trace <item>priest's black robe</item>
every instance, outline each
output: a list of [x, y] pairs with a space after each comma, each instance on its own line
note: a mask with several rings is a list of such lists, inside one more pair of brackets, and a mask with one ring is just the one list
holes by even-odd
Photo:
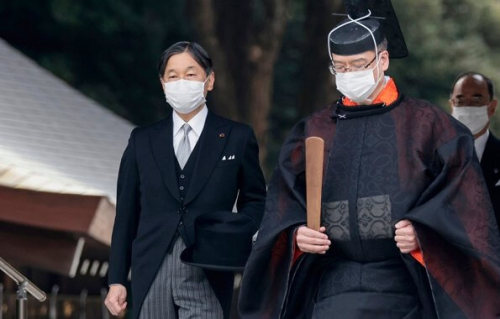
[[[368, 198], [383, 199], [390, 208], [390, 230], [385, 224], [381, 232], [386, 239], [393, 236], [393, 226], [398, 220], [409, 219], [414, 225], [425, 263], [425, 268], [408, 254], [399, 254], [417, 289], [421, 317], [426, 318], [495, 318], [500, 317], [500, 240], [486, 186], [474, 150], [472, 137], [465, 127], [441, 110], [427, 102], [401, 96], [391, 105], [378, 105], [346, 107], [339, 101], [301, 121], [291, 131], [281, 150], [278, 165], [269, 184], [265, 214], [255, 245], [244, 272], [239, 303], [241, 318], [310, 318], [324, 264], [321, 255], [304, 254], [293, 263], [294, 232], [297, 227], [306, 223], [304, 139], [309, 136], [319, 136], [325, 140], [324, 177], [322, 196], [322, 214], [339, 202], [347, 202], [349, 214], [359, 214], [360, 200]], [[351, 232], [361, 236], [362, 225], [349, 224]], [[339, 248], [340, 241], [333, 239], [330, 250], [333, 255]]]

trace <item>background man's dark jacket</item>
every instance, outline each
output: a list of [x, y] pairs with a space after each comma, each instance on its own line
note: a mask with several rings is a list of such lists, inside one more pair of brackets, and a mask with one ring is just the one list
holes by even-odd
[[[201, 135], [195, 147], [198, 154], [191, 179], [184, 199], [180, 195], [175, 165], [176, 161], [173, 145], [173, 125], [172, 116], [148, 127], [136, 128], [132, 132], [121, 162], [118, 181], [117, 212], [113, 232], [110, 260], [109, 283], [126, 284], [130, 266], [132, 276], [133, 318], [137, 318], [143, 301], [169, 248], [179, 228], [187, 247], [194, 242], [194, 220], [201, 214], [221, 210], [231, 212], [236, 199], [238, 212], [250, 216], [255, 222], [256, 231], [262, 218], [265, 194], [265, 182], [259, 165], [258, 150], [256, 139], [250, 127], [223, 118], [209, 112]], [[232, 273], [227, 273], [222, 279], [219, 272], [217, 284], [207, 275], [226, 313], [229, 306], [232, 290]]]
[[481, 166], [488, 188], [491, 199], [495, 212], [497, 224], [500, 230], [500, 140], [494, 136], [490, 132], [481, 161]]

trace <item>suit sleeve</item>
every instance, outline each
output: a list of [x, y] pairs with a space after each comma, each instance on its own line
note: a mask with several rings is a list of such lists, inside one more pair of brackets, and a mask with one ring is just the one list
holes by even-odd
[[249, 128], [243, 154], [242, 162], [238, 177], [238, 181], [239, 193], [237, 203], [238, 212], [246, 214], [253, 219], [257, 230], [262, 219], [264, 209], [266, 192], [266, 187], [264, 177], [259, 162], [259, 151], [257, 141], [253, 131]]
[[116, 214], [113, 230], [110, 255], [109, 284], [115, 284], [117, 283], [125, 285], [127, 281], [129, 271], [131, 263], [131, 255], [132, 243], [136, 235], [140, 210], [140, 197], [139, 178], [136, 155], [134, 136], [135, 130], [131, 134], [129, 141], [121, 160], [118, 178]]

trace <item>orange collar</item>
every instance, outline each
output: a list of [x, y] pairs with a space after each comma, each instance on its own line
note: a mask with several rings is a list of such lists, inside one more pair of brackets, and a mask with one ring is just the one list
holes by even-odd
[[[377, 104], [383, 103], [386, 105], [390, 105], [396, 101], [399, 95], [397, 88], [393, 79], [389, 77], [389, 80], [386, 85], [372, 103], [372, 105]], [[345, 106], [358, 106], [359, 104], [344, 96], [341, 103]]]

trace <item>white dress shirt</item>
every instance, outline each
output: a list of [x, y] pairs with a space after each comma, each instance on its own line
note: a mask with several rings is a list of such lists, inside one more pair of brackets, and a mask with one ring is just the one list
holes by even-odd
[[[187, 123], [191, 128], [188, 134], [191, 150], [193, 150], [203, 130], [206, 119], [208, 113], [208, 109], [206, 105], [204, 105], [201, 111], [200, 111], [191, 119]], [[177, 150], [181, 140], [183, 136], [183, 132], [181, 128], [186, 122], [173, 110], [173, 141], [174, 151], [177, 155]]]
[[474, 140], [474, 143], [476, 154], [479, 160], [480, 163], [485, 149], [485, 148], [489, 135], [489, 130], [486, 130], [486, 132]]

